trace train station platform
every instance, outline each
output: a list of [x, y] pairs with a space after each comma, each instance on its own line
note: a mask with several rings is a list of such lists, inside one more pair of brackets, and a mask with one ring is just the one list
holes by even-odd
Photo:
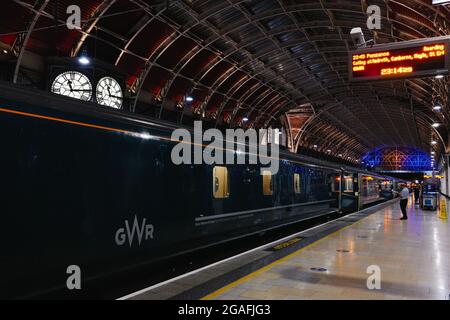
[[[421, 299], [445, 300], [450, 299], [450, 276], [447, 267], [450, 263], [450, 226], [447, 220], [440, 220], [436, 212], [421, 210], [409, 201], [409, 221], [400, 221], [401, 214], [398, 202], [394, 201], [359, 213], [345, 217], [325, 225], [300, 233], [293, 238], [274, 246], [262, 248], [194, 273], [159, 286], [152, 287], [123, 298], [136, 300], [155, 299], [251, 300], [277, 300], [366, 299], [370, 300], [399, 299]], [[369, 290], [367, 285], [370, 275], [367, 270], [371, 267], [379, 267], [381, 289]]]

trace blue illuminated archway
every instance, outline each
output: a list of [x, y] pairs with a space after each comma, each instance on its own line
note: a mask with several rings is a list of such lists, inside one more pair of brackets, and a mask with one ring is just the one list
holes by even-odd
[[367, 166], [375, 169], [379, 171], [400, 171], [415, 172], [432, 171], [432, 163], [430, 155], [419, 149], [407, 147], [389, 147], [387, 148], [380, 148], [370, 152], [363, 157], [363, 163]]

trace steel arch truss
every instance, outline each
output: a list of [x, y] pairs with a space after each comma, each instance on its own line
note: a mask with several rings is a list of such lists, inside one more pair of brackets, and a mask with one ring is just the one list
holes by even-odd
[[[46, 38], [50, 48], [53, 44], [53, 29], [39, 30], [41, 26], [58, 25], [59, 38], [58, 49], [60, 55], [75, 56], [83, 46], [95, 50], [98, 59], [108, 62], [126, 74], [130, 93], [135, 100], [133, 110], [147, 114], [150, 108], [160, 107], [159, 115], [164, 117], [166, 111], [180, 106], [185, 112], [217, 125], [238, 126], [260, 128], [278, 124], [285, 113], [302, 106], [307, 106], [309, 118], [301, 127], [291, 127], [295, 146], [309, 148], [316, 146], [324, 152], [329, 150], [327, 145], [336, 146], [336, 154], [356, 159], [369, 150], [384, 145], [411, 145], [424, 150], [430, 147], [432, 137], [439, 137], [443, 148], [448, 144], [448, 80], [417, 79], [402, 81], [380, 82], [370, 85], [352, 84], [348, 82], [348, 52], [353, 48], [349, 33], [352, 27], [362, 27], [368, 39], [372, 38], [378, 43], [382, 43], [450, 34], [450, 11], [448, 6], [434, 6], [423, 0], [375, 0], [369, 3], [378, 5], [382, 10], [382, 28], [373, 32], [367, 31], [365, 14], [369, 1], [363, 0], [180, 0], [176, 1], [148, 0], [57, 0], [37, 1], [31, 6], [28, 1], [14, 0], [2, 14], [30, 17], [26, 24], [0, 30], [2, 34], [25, 28], [12, 40], [6, 37], [0, 39], [13, 47], [17, 55], [16, 76], [22, 64], [23, 53], [27, 50], [45, 55], [44, 43]], [[78, 4], [83, 10], [83, 26], [74, 34], [64, 29], [64, 9], [71, 4]], [[431, 105], [439, 101], [446, 109], [440, 114], [432, 112]], [[444, 124], [436, 131], [430, 127], [434, 121]], [[193, 96], [193, 102], [186, 101], [187, 95]]]

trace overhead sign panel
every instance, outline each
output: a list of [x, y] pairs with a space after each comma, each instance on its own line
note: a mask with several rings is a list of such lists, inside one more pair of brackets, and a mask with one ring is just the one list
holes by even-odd
[[408, 41], [376, 46], [351, 52], [349, 64], [350, 70], [350, 81], [390, 80], [394, 79], [448, 75], [450, 67], [450, 37], [440, 37], [420, 40]]

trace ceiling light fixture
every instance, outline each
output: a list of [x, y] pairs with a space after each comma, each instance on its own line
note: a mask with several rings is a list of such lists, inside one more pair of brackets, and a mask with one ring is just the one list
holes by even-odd
[[89, 58], [82, 56], [84, 57], [80, 57], [78, 60], [79, 63], [83, 65], [89, 65], [90, 63], [90, 62]]
[[78, 57], [78, 61], [80, 64], [85, 66], [90, 64], [91, 62], [90, 58], [89, 57], [88, 52], [86, 48], [84, 48], [81, 52], [80, 56]]

